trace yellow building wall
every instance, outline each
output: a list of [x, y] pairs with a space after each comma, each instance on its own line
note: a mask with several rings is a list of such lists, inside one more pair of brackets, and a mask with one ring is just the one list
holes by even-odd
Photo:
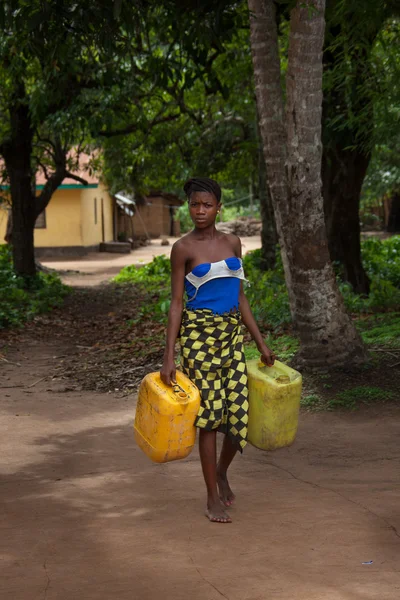
[[[85, 188], [81, 190], [82, 235], [83, 245], [85, 247], [99, 244], [103, 241], [107, 242], [113, 240], [113, 201], [104, 186], [100, 185], [96, 188]], [[104, 220], [104, 240], [103, 237], [103, 229], [102, 220]]]
[[46, 228], [34, 230], [34, 235], [35, 247], [49, 247], [80, 246], [82, 245], [80, 189], [58, 189], [54, 194], [49, 204], [46, 209]]
[[[114, 237], [113, 224], [113, 201], [104, 186], [100, 185], [95, 188], [82, 188], [65, 189], [59, 188], [54, 194], [46, 210], [46, 228], [34, 230], [35, 247], [69, 247], [73, 246], [84, 247], [96, 245], [103, 241], [102, 220], [102, 199], [103, 201], [104, 229], [104, 241], [112, 241]], [[4, 239], [8, 215], [8, 210], [0, 205], [0, 244], [5, 243]], [[95, 213], [95, 201], [97, 212], [97, 220]]]
[[105, 230], [105, 241], [114, 241], [114, 203], [112, 198], [107, 191], [103, 187], [104, 191], [103, 195], [104, 201], [104, 208]]

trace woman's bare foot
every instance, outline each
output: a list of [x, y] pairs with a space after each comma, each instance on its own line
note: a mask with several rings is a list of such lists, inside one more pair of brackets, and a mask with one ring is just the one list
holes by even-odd
[[217, 473], [217, 482], [221, 501], [226, 507], [230, 507], [234, 502], [235, 496], [233, 492], [230, 487], [227, 477], [226, 473], [224, 474], [219, 471]]
[[214, 502], [209, 502], [207, 508], [205, 512], [205, 516], [212, 522], [223, 523], [230, 523], [233, 521], [230, 517], [226, 512], [222, 506], [219, 500]]

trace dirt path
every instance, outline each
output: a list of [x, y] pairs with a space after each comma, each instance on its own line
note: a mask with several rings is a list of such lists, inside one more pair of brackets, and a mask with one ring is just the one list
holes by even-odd
[[96, 316], [120, 300], [103, 297], [95, 290], [98, 301], [80, 295], [63, 310], [41, 320], [8, 339], [0, 365], [2, 390], [0, 409], [1, 495], [0, 530], [0, 597], [12, 600], [222, 600], [397, 600], [400, 596], [400, 527], [399, 458], [400, 410], [397, 406], [370, 407], [354, 413], [303, 413], [295, 445], [270, 454], [249, 447], [232, 467], [232, 483], [239, 499], [232, 511], [233, 525], [210, 524], [203, 515], [204, 491], [196, 449], [186, 461], [153, 466], [135, 445], [132, 433], [135, 397], [118, 392], [98, 393], [75, 388], [73, 376], [62, 378], [62, 368], [69, 356], [85, 351], [91, 329], [95, 329]]

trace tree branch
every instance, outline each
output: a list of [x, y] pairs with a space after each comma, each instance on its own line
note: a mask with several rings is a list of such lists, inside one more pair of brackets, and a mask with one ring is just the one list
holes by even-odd
[[[108, 138], [132, 133], [141, 127], [137, 123], [133, 123], [124, 128], [109, 131], [99, 132], [100, 136]], [[148, 131], [157, 125], [175, 120], [182, 115], [179, 113], [172, 115], [168, 115], [164, 117], [156, 118], [149, 122], [146, 128]]]
[[46, 181], [48, 181], [50, 177], [48, 173], [48, 171], [46, 165], [39, 160], [37, 160], [38, 165], [42, 168]]
[[88, 181], [81, 177], [75, 174], [68, 171], [65, 171], [65, 175], [64, 178], [69, 178], [77, 181], [81, 183], [86, 186], [87, 184], [88, 186]]

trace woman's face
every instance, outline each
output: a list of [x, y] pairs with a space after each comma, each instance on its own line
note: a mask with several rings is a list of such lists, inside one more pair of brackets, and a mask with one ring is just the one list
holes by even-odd
[[196, 191], [191, 194], [188, 202], [190, 215], [193, 222], [197, 228], [202, 229], [214, 224], [221, 205], [212, 193], [201, 191]]

